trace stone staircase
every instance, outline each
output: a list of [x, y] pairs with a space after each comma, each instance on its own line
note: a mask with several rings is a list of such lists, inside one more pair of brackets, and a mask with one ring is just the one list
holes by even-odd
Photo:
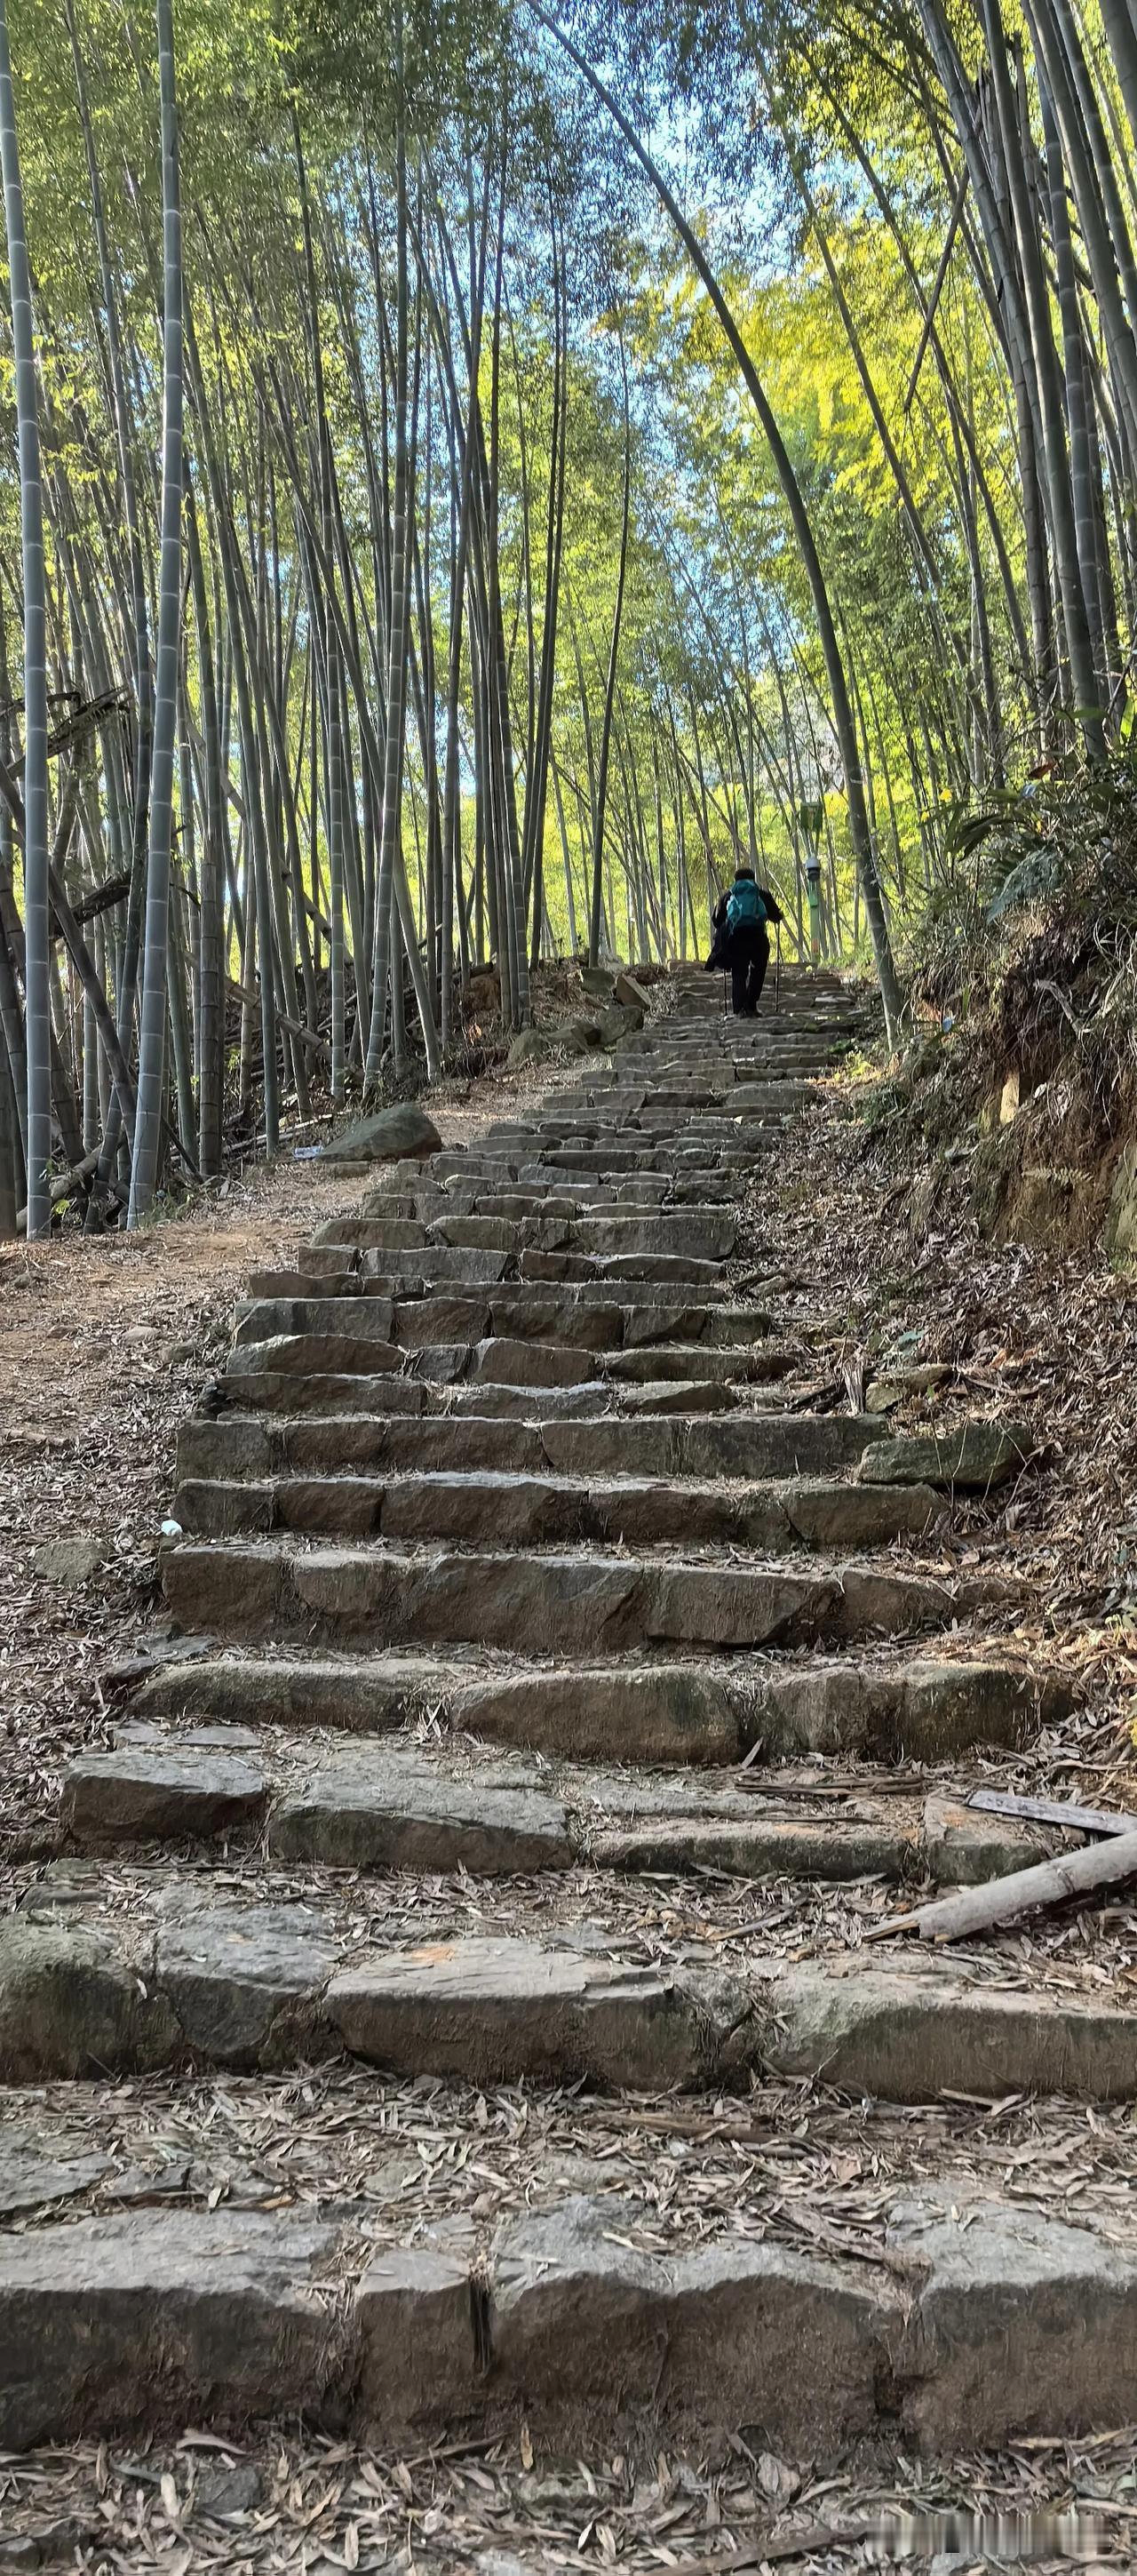
[[[1121, 2422], [1131, 2411], [1137, 2248], [1083, 2195], [1077, 2225], [1045, 2225], [1011, 2193], [969, 2185], [930, 2106], [1038, 2093], [1098, 2104], [1137, 2092], [1137, 2007], [1111, 1992], [1052, 1985], [1001, 1947], [864, 1949], [907, 1883], [968, 1884], [1045, 1853], [1047, 1835], [960, 1804], [957, 1770], [980, 1747], [1020, 1748], [1064, 1710], [1058, 1683], [1015, 1657], [1016, 1589], [973, 1543], [963, 1572], [947, 1542], [963, 1445], [895, 1439], [879, 1416], [809, 1410], [808, 1294], [764, 1272], [742, 1205], [812, 1080], [857, 1033], [856, 1006], [833, 979], [787, 972], [778, 1014], [724, 1022], [716, 983], [678, 978], [668, 1012], [540, 1109], [422, 1167], [389, 1166], [359, 1212], [327, 1224], [288, 1270], [254, 1276], [224, 1375], [183, 1433], [164, 1593], [182, 1645], [154, 1662], [100, 1750], [74, 1762], [64, 1788], [61, 1852], [0, 1926], [0, 2067], [7, 2120], [23, 2118], [27, 2223], [0, 2238], [0, 2447], [293, 2413], [379, 2441], [482, 2436], [524, 2420], [578, 2442], [755, 2424], [799, 2448], [883, 2433], [925, 2450]], [[799, 2141], [835, 2090], [896, 2113], [872, 2244], [784, 2218], [768, 2187], [740, 2190], [731, 2223], [708, 2230], [683, 2188], [691, 2130], [773, 2136], [791, 2106]], [[355, 2154], [284, 2205], [239, 2141], [219, 2182], [192, 2155], [178, 2190], [107, 2191], [124, 2128], [158, 2096], [191, 2133], [200, 2103], [291, 2101], [299, 2140], [314, 2086], [343, 2084]], [[508, 2191], [490, 2175], [443, 2215], [402, 2176], [389, 2202], [369, 2193], [411, 2104], [429, 2173], [432, 2119], [476, 2175], [486, 2123], [503, 2118], [517, 2150]], [[629, 2097], [654, 2138], [673, 2229], [660, 2244], [660, 2186], [609, 2188], [608, 2104]], [[520, 2140], [570, 2104], [570, 2139], [526, 2165]]]

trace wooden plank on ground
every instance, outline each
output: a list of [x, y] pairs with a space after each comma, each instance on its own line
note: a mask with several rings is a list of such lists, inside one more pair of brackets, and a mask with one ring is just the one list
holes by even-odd
[[1121, 1836], [1137, 1831], [1137, 1815], [1084, 1807], [1075, 1803], [991, 1790], [980, 1789], [967, 1800], [968, 1807], [1006, 1817], [1050, 1824], [1096, 1836], [1104, 1835]]

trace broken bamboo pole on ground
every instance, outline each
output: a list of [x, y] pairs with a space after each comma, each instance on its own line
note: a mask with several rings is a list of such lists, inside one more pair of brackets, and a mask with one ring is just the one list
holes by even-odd
[[864, 1936], [870, 1942], [916, 1933], [921, 1940], [949, 1941], [992, 1930], [1023, 1915], [1137, 1876], [1137, 1827], [1122, 1836], [1103, 1839], [1071, 1852], [932, 1902], [911, 1913], [871, 1927]]

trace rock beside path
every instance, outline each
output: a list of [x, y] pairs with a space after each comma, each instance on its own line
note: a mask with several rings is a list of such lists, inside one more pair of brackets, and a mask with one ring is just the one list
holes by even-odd
[[638, 1011], [642, 1016], [648, 1008], [648, 996], [644, 988], [628, 970], [621, 970], [614, 982], [614, 1001], [624, 1007]]
[[857, 1473], [862, 1482], [881, 1484], [926, 1484], [938, 1489], [980, 1491], [998, 1488], [1020, 1472], [1037, 1445], [1027, 1424], [972, 1421], [957, 1429], [874, 1443], [862, 1459]]
[[97, 1536], [77, 1534], [59, 1537], [38, 1548], [33, 1559], [33, 1572], [39, 1580], [49, 1582], [66, 1592], [78, 1591], [98, 1574], [106, 1562], [109, 1553], [106, 1541]]
[[529, 1064], [546, 1060], [556, 1042], [554, 1036], [544, 1029], [534, 1027], [521, 1029], [512, 1039], [507, 1056], [507, 1069], [514, 1070]]
[[442, 1140], [431, 1118], [414, 1103], [401, 1102], [360, 1120], [337, 1133], [322, 1150], [319, 1160], [333, 1162], [423, 1160], [440, 1149]]

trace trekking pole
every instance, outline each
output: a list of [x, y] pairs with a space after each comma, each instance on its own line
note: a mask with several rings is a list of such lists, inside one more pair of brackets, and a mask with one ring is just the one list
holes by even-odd
[[781, 962], [780, 932], [781, 927], [780, 921], [776, 926], [776, 964], [775, 987], [775, 1015], [778, 1015], [780, 1008], [780, 984]]

